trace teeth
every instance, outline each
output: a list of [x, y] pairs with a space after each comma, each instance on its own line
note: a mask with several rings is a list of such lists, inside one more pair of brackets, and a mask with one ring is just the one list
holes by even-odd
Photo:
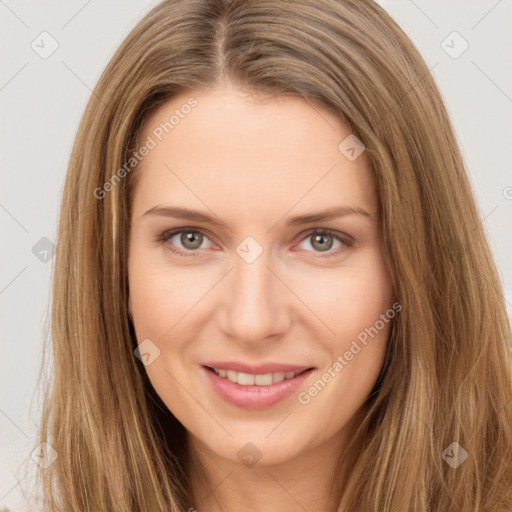
[[279, 372], [255, 375], [231, 370], [219, 369], [213, 368], [213, 371], [218, 375], [229, 380], [234, 383], [237, 383], [241, 385], [251, 385], [266, 386], [280, 382], [286, 379], [290, 379], [296, 376], [296, 372]]
[[255, 375], [239, 372], [237, 382], [241, 385], [254, 385], [255, 383]]
[[268, 373], [270, 374], [260, 375], [255, 375], [254, 379], [254, 383], [257, 385], [262, 386], [267, 386], [273, 383], [273, 378], [272, 373]]

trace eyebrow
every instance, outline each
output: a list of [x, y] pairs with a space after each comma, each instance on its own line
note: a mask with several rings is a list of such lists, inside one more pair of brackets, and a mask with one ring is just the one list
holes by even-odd
[[[303, 225], [342, 217], [350, 215], [360, 215], [368, 218], [373, 219], [372, 215], [362, 208], [346, 205], [332, 208], [326, 210], [308, 214], [292, 217], [287, 220], [287, 225], [292, 226]], [[155, 206], [144, 213], [143, 216], [159, 216], [175, 218], [204, 223], [210, 224], [214, 226], [221, 226], [226, 223], [205, 213], [195, 210], [180, 207], [160, 206]]]

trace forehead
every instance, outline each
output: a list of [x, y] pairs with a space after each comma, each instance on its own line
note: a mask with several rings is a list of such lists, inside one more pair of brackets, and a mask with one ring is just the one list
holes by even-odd
[[139, 146], [147, 143], [153, 147], [142, 159], [137, 170], [140, 174], [135, 195], [134, 213], [137, 208], [179, 201], [204, 207], [208, 201], [221, 210], [228, 199], [231, 207], [259, 214], [265, 209], [276, 214], [297, 204], [304, 208], [355, 202], [371, 211], [376, 212], [375, 185], [371, 169], [364, 152], [352, 162], [341, 152], [339, 146], [351, 133], [338, 117], [329, 111], [298, 97], [282, 96], [263, 99], [229, 87], [206, 91], [195, 91], [182, 93], [159, 107], [145, 122], [139, 138]]

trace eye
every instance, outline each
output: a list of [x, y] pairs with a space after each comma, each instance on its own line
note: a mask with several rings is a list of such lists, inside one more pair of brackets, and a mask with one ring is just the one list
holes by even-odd
[[[202, 230], [195, 228], [178, 228], [173, 230], [165, 231], [157, 237], [157, 242], [161, 244], [165, 244], [166, 249], [172, 253], [187, 257], [196, 257], [200, 255], [199, 251], [204, 241], [209, 239]], [[306, 243], [313, 248], [313, 252], [326, 253], [319, 256], [326, 257], [340, 255], [354, 244], [354, 240], [349, 236], [343, 233], [327, 229], [317, 229], [301, 236], [302, 244]], [[334, 244], [334, 240], [339, 243], [337, 250], [331, 250]], [[204, 250], [208, 247], [202, 247]]]
[[[354, 240], [343, 233], [327, 229], [317, 229], [308, 233], [302, 242], [314, 248], [314, 252], [327, 253], [319, 255], [322, 257], [329, 257], [339, 255], [349, 248], [354, 244]], [[339, 243], [338, 249], [331, 251], [335, 240]]]
[[[159, 235], [157, 241], [166, 245], [166, 247], [170, 252], [186, 256], [191, 256], [193, 257], [198, 256], [197, 250], [201, 248], [201, 245], [205, 239], [208, 240], [205, 234], [200, 230], [189, 228], [180, 228], [170, 231], [166, 231]], [[173, 248], [180, 243], [184, 250], [178, 250]]]

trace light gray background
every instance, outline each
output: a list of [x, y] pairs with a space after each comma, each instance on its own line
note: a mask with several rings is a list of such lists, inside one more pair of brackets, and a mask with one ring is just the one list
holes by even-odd
[[[2, 162], [0, 209], [2, 244], [0, 272], [0, 308], [2, 331], [0, 418], [0, 504], [14, 511], [27, 510], [22, 501], [20, 482], [27, 486], [32, 477], [17, 469], [30, 455], [36, 438], [40, 409], [35, 391], [43, 328], [49, 308], [53, 258], [45, 263], [32, 250], [43, 236], [55, 242], [58, 210], [67, 163], [78, 124], [91, 91], [112, 54], [137, 21], [157, 2], [140, 0], [41, 2], [0, 0], [0, 37], [1, 43], [0, 104], [1, 126], [0, 143]], [[414, 0], [379, 0], [381, 4], [403, 28], [422, 53], [438, 84], [452, 119], [477, 198], [483, 224], [491, 242], [506, 291], [509, 314], [512, 310], [512, 229], [512, 174], [509, 163], [512, 126], [512, 68], [510, 30], [512, 23], [512, 2], [508, 0]], [[59, 43], [56, 52], [44, 59], [30, 45], [39, 45], [39, 52], [50, 49], [49, 37], [39, 35], [45, 30]], [[469, 47], [458, 57], [466, 40]]]

